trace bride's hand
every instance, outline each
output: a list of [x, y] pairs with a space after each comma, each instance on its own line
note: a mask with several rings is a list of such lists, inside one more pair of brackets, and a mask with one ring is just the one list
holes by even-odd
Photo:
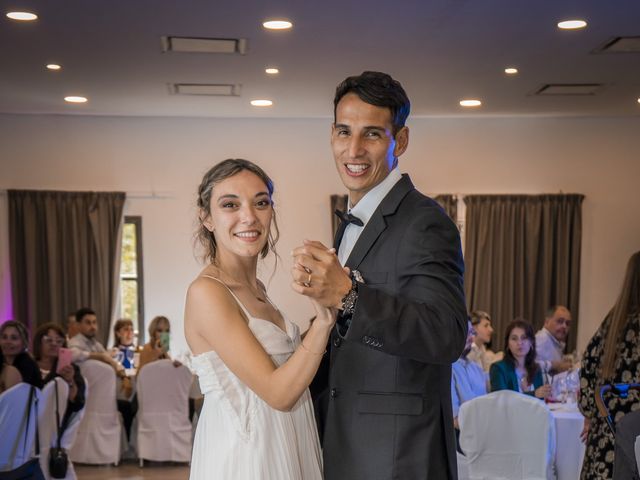
[[314, 299], [310, 299], [313, 305], [316, 312], [316, 316], [312, 323], [317, 323], [320, 325], [331, 328], [335, 324], [337, 316], [337, 310], [323, 306]]

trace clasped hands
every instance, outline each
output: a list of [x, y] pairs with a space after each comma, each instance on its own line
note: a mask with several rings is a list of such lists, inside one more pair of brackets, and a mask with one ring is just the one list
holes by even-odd
[[310, 298], [322, 307], [338, 309], [342, 307], [342, 300], [351, 288], [350, 271], [348, 267], [342, 267], [338, 259], [334, 248], [328, 248], [319, 241], [305, 240], [303, 244], [292, 251], [293, 260], [292, 275], [292, 287], [294, 291]]

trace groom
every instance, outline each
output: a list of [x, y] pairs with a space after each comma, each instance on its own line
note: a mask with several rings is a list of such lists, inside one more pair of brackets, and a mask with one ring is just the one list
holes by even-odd
[[457, 228], [436, 203], [416, 190], [408, 175], [399, 173], [398, 159], [408, 147], [409, 132], [405, 124], [410, 108], [410, 102], [401, 84], [385, 73], [366, 72], [343, 81], [336, 89], [331, 144], [338, 172], [349, 193], [349, 211], [341, 214], [343, 220], [335, 238], [336, 254], [318, 241], [309, 241], [294, 250], [293, 289], [341, 311], [330, 341], [330, 378], [315, 380], [327, 384], [323, 432], [325, 480], [457, 479], [456, 454], [450, 393], [451, 365], [460, 355], [465, 344], [467, 319], [463, 289], [463, 262]]

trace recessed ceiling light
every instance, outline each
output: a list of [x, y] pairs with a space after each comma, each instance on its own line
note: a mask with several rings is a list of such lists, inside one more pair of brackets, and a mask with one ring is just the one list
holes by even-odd
[[568, 20], [562, 21], [557, 24], [558, 28], [568, 30], [579, 29], [583, 28], [587, 26], [587, 22], [583, 20], [575, 19], [573, 20]]
[[270, 106], [274, 103], [270, 100], [264, 99], [255, 99], [257, 100], [253, 100], [250, 102], [252, 106], [263, 107]]
[[24, 12], [16, 11], [14, 12], [9, 12], [5, 15], [11, 19], [21, 21], [33, 21], [37, 19], [39, 17], [35, 14], [30, 12]]
[[65, 96], [64, 100], [69, 103], [85, 103], [89, 100], [85, 97], [79, 96]]
[[640, 103], [640, 98], [639, 99], [638, 97], [637, 102]]
[[292, 27], [292, 23], [290, 21], [284, 20], [280, 19], [282, 20], [272, 20], [263, 22], [263, 26], [267, 29], [280, 30], [290, 29]]
[[483, 103], [479, 100], [475, 99], [467, 99], [459, 101], [459, 104], [464, 107], [477, 107], [481, 105]]
[[509, 75], [514, 75], [518, 73], [518, 69], [514, 67], [507, 67], [509, 68], [505, 68], [504, 72]]
[[267, 74], [274, 75], [279, 73], [279, 69], [278, 68], [274, 68], [270, 67], [271, 68], [266, 68], [265, 71]]
[[57, 64], [47, 64], [46, 67], [47, 69], [55, 71], [61, 70], [61, 65]]

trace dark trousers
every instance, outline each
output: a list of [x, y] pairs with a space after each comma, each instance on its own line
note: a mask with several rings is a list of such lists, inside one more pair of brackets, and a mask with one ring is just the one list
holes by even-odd
[[134, 418], [137, 412], [138, 408], [137, 396], [134, 395], [131, 401], [123, 400], [117, 400], [118, 409], [122, 416], [125, 430], [128, 442], [130, 440], [131, 426]]

